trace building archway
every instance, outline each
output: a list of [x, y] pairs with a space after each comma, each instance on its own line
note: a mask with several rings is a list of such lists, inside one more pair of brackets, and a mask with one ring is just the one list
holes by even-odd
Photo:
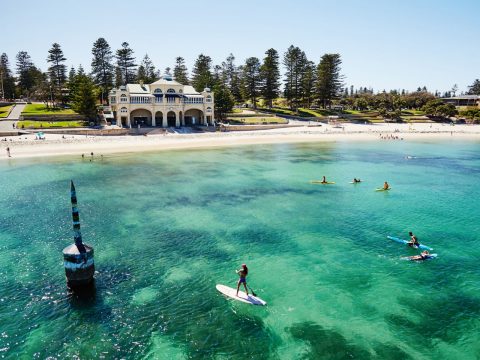
[[137, 109], [130, 112], [130, 121], [132, 126], [137, 127], [138, 125], [143, 126], [151, 126], [152, 124], [152, 115], [150, 111], [145, 109]]
[[176, 127], [176, 116], [175, 112], [171, 111], [170, 110], [167, 114], [167, 123], [168, 127]]
[[203, 118], [203, 111], [202, 111], [198, 109], [191, 109], [186, 111], [184, 116], [185, 126], [189, 126], [200, 125], [204, 123]]
[[161, 111], [157, 111], [155, 114], [155, 123], [157, 127], [162, 127], [163, 125], [163, 113]]

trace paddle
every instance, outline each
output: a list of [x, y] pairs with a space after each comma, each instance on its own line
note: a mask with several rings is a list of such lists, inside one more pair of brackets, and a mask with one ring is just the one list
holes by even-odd
[[253, 290], [249, 285], [247, 285], [251, 292], [253, 296], [257, 296], [255, 292]]

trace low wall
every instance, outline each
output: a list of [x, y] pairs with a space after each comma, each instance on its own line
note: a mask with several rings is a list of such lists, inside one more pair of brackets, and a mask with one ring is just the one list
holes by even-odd
[[22, 134], [18, 132], [13, 132], [13, 131], [11, 132], [0, 132], [0, 137], [4, 137], [3, 138], [11, 136], [18, 136]]
[[281, 125], [226, 125], [228, 126], [222, 125], [220, 127], [220, 131], [246, 131], [267, 130], [285, 128], [302, 127], [305, 125], [295, 125], [283, 124], [285, 125], [279, 124]]
[[52, 114], [38, 115], [32, 115], [26, 114], [20, 116], [20, 120], [43, 121], [47, 122], [64, 121], [85, 121], [86, 117], [82, 115], [76, 114], [68, 114], [60, 115], [62, 114], [56, 115]]
[[[125, 135], [129, 133], [129, 129], [122, 129], [73, 129], [57, 130], [59, 129], [53, 130], [40, 130], [46, 134], [54, 134], [75, 135], [80, 135], [103, 136], [112, 136]], [[39, 132], [39, 129], [35, 130]]]

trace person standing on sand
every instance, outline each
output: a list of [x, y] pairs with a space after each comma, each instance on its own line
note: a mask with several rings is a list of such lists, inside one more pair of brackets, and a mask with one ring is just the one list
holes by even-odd
[[237, 290], [236, 295], [238, 298], [238, 292], [241, 284], [243, 283], [247, 297], [248, 295], [248, 291], [246, 281], [246, 277], [248, 274], [248, 269], [246, 265], [247, 264], [242, 264], [242, 268], [238, 270], [236, 270], [236, 272], [240, 277], [237, 284]]
[[11, 157], [10, 150], [10, 149], [8, 146], [6, 149], [8, 157]]

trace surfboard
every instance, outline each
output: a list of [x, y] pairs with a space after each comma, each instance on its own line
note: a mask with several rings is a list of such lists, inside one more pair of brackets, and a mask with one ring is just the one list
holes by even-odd
[[323, 182], [320, 180], [311, 180], [310, 183], [315, 184], [320, 184], [324, 185], [331, 184], [335, 184], [335, 182]]
[[387, 191], [391, 190], [391, 188], [385, 189], [381, 188], [378, 188], [374, 190], [377, 191]]
[[242, 302], [253, 305], [259, 305], [263, 306], [267, 304], [264, 300], [258, 297], [251, 295], [252, 294], [247, 295], [245, 292], [241, 291], [238, 292], [238, 297], [236, 294], [236, 287], [235, 289], [224, 285], [218, 284], [217, 283], [216, 288], [216, 289], [221, 293], [229, 298]]
[[[401, 239], [397, 237], [391, 236], [387, 236], [387, 238], [396, 242], [401, 243], [407, 245], [409, 242], [407, 240]], [[419, 248], [425, 250], [431, 251], [434, 249], [422, 244], [418, 245], [420, 246], [415, 246], [412, 248]]]
[[358, 181], [356, 182], [352, 181], [348, 183], [353, 184], [357, 184], [362, 182], [364, 181]]

